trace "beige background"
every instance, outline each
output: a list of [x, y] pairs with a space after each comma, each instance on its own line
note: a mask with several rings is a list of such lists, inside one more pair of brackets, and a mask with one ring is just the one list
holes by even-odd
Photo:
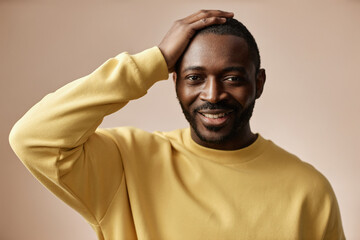
[[[7, 137], [12, 125], [34, 104], [46, 94], [75, 79], [89, 73], [107, 59], [125, 50], [134, 53], [159, 43], [173, 21], [202, 8], [218, 8], [235, 12], [235, 16], [246, 24], [257, 39], [268, 77], [264, 94], [257, 104], [252, 122], [253, 129], [313, 165], [323, 173], [331, 182], [339, 201], [345, 232], [349, 240], [360, 240], [359, 218], [360, 208], [359, 145], [360, 101], [359, 93], [360, 82], [359, 71], [360, 57], [360, 0], [301, 0], [227, 0], [219, 1], [211, 0], [194, 2], [189, 0], [174, 1], [106, 0], [0, 0], [0, 59], [1, 113], [0, 136], [1, 157], [0, 178], [1, 195], [0, 200], [0, 240], [33, 240], [96, 239], [92, 230], [81, 217], [42, 187], [23, 166], [9, 147]], [[172, 81], [164, 81], [155, 85], [144, 98], [130, 103], [124, 110], [105, 119], [102, 126], [132, 125], [149, 130], [167, 130], [187, 126], [176, 100]]]

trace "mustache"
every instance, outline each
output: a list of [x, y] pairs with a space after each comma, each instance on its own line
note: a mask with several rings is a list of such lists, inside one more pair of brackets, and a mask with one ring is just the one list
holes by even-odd
[[213, 110], [217, 109], [222, 110], [234, 110], [234, 111], [238, 109], [238, 108], [242, 109], [242, 106], [233, 105], [225, 102], [219, 102], [215, 103], [205, 102], [205, 103], [198, 107], [194, 109], [194, 113], [195, 112], [202, 110]]

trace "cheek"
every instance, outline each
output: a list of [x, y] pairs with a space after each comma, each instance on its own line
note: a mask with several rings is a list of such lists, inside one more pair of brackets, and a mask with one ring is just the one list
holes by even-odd
[[228, 93], [239, 103], [243, 106], [246, 106], [253, 102], [256, 96], [254, 95], [256, 94], [255, 87], [251, 86], [246, 86], [248, 87], [243, 87], [229, 90]]
[[188, 108], [196, 99], [198, 94], [198, 92], [197, 88], [192, 87], [188, 87], [184, 86], [181, 84], [179, 84], [176, 89], [177, 96], [179, 100], [180, 101], [181, 101], [184, 106]]

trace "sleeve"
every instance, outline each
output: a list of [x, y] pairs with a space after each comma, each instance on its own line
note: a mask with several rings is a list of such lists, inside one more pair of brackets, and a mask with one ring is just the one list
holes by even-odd
[[96, 225], [106, 212], [111, 201], [123, 178], [123, 166], [118, 146], [110, 135], [103, 131], [95, 131], [105, 116], [118, 110], [130, 100], [138, 98], [146, 94], [147, 90], [157, 81], [169, 78], [166, 63], [159, 49], [155, 47], [134, 55], [123, 53], [109, 60], [89, 75], [74, 81], [46, 96], [26, 113], [14, 126], [9, 137], [10, 144], [17, 155], [35, 177], [52, 192], [81, 214], [91, 225]]
[[345, 235], [343, 230], [341, 217], [339, 208], [338, 203], [332, 188], [330, 185], [331, 190], [330, 188], [332, 194], [330, 211], [324, 235], [322, 239], [325, 240], [346, 240]]

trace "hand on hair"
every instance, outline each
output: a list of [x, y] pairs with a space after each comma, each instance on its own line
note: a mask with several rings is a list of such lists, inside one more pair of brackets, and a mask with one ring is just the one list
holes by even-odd
[[173, 72], [176, 63], [186, 48], [196, 31], [211, 25], [218, 24], [222, 24], [226, 22], [226, 18], [232, 18], [234, 14], [230, 12], [226, 12], [218, 10], [201, 10], [191, 15], [176, 21], [158, 46], [164, 57], [166, 61], [168, 68], [169, 73]]

